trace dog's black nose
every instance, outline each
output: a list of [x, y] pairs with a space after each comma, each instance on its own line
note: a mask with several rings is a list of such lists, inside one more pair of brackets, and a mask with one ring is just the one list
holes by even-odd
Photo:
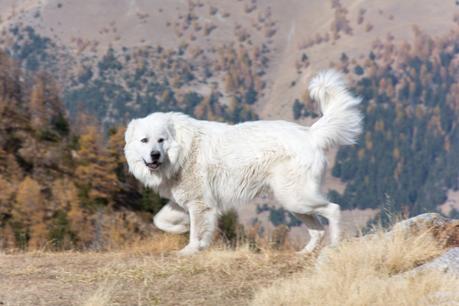
[[156, 161], [159, 160], [159, 159], [161, 155], [162, 154], [158, 151], [151, 151], [150, 155], [152, 159], [152, 161]]

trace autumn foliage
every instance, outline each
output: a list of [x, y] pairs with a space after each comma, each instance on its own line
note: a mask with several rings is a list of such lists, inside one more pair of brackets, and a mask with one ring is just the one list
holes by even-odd
[[124, 137], [124, 128], [110, 130], [106, 135], [102, 133], [96, 121], [87, 116], [80, 116], [79, 131], [72, 128], [59, 95], [58, 88], [49, 76], [43, 73], [32, 76], [22, 72], [6, 54], [0, 52], [0, 248], [45, 249], [89, 248], [96, 249], [110, 247], [114, 244], [121, 244], [130, 239], [142, 237], [151, 233], [151, 215], [161, 207], [161, 200], [153, 193], [142, 188], [128, 175], [123, 155]]

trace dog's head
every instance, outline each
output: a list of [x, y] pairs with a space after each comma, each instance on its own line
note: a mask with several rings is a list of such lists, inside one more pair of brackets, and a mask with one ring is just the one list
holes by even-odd
[[125, 153], [129, 166], [130, 171], [140, 180], [147, 185], [151, 186], [159, 184], [161, 179], [165, 177], [169, 177], [176, 172], [183, 158], [182, 151], [188, 147], [191, 140], [184, 139], [181, 135], [183, 123], [188, 117], [180, 114], [172, 113], [154, 113], [146, 117], [132, 120], [128, 125], [125, 135]]
[[153, 115], [140, 119], [134, 119], [129, 123], [125, 134], [126, 148], [136, 156], [136, 160], [143, 162], [144, 166], [152, 172], [159, 171], [165, 162], [166, 162], [168, 150], [173, 142], [171, 130], [171, 124], [166, 116]]

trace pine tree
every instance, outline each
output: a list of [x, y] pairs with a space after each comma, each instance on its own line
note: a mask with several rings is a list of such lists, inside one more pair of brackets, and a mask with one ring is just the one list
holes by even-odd
[[[36, 76], [29, 100], [29, 110], [31, 118], [32, 127], [36, 129], [44, 130], [49, 133], [53, 133], [57, 132], [57, 136], [67, 134], [68, 130], [68, 124], [66, 121], [65, 114], [62, 102], [59, 97], [59, 92], [57, 86], [50, 76], [43, 73]], [[52, 137], [50, 134], [48, 137]]]
[[[94, 234], [94, 228], [92, 223], [90, 219], [90, 214], [81, 207], [80, 201], [71, 201], [68, 210], [67, 216], [69, 221], [70, 230], [75, 234], [75, 242], [79, 247], [83, 247], [88, 246], [92, 242]], [[68, 186], [73, 189], [72, 191], [76, 196], [77, 190], [75, 186]]]
[[19, 184], [16, 196], [16, 200], [12, 212], [13, 219], [18, 225], [18, 230], [28, 242], [29, 246], [34, 249], [42, 247], [46, 244], [48, 232], [45, 223], [45, 215], [46, 211], [44, 199], [41, 190], [40, 184], [31, 177], [28, 176]]
[[77, 151], [78, 161], [78, 165], [76, 169], [77, 183], [82, 191], [83, 198], [88, 202], [85, 204], [94, 205], [101, 204], [106, 205], [111, 204], [113, 196], [119, 188], [116, 173], [117, 166], [113, 159], [103, 148], [104, 143], [103, 138], [97, 127], [93, 126], [88, 126], [85, 132], [80, 136], [79, 145], [79, 150]]
[[31, 121], [32, 127], [41, 129], [44, 125], [46, 120], [45, 115], [45, 88], [44, 79], [38, 78], [33, 87], [31, 93], [29, 100], [29, 108], [31, 117]]
[[[9, 214], [11, 209], [11, 204], [14, 194], [15, 191], [15, 187], [1, 175], [0, 176], [0, 216]], [[0, 222], [0, 228], [2, 224]]]
[[124, 135], [126, 130], [125, 127], [121, 127], [111, 130], [108, 141], [106, 149], [106, 162], [113, 167], [114, 167], [117, 178], [120, 182], [126, 182], [126, 176], [128, 175], [127, 162], [124, 155], [124, 150], [125, 140]]
[[15, 234], [13, 229], [11, 225], [8, 222], [6, 225], [0, 228], [0, 249], [6, 249], [6, 250], [15, 248], [16, 244]]

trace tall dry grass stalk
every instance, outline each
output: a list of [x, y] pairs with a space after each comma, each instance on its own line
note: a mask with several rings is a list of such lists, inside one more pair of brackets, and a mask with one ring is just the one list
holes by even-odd
[[362, 305], [437, 305], [447, 302], [455, 302], [459, 304], [459, 279], [447, 274], [436, 271], [427, 271], [415, 274], [402, 273], [444, 252], [430, 233], [425, 233], [415, 236], [409, 235], [401, 231], [386, 233], [380, 231], [372, 235], [343, 242], [335, 249], [324, 249], [318, 258], [316, 264], [293, 277], [276, 281], [274, 284], [257, 292], [251, 305], [350, 305], [355, 306]]

